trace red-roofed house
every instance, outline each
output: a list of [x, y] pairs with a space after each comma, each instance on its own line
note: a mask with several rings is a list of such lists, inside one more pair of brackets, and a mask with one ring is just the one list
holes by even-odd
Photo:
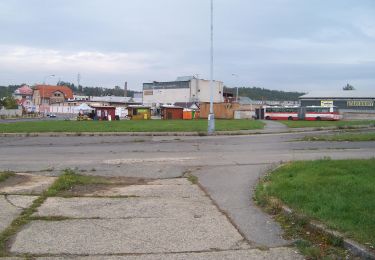
[[31, 112], [35, 110], [35, 107], [32, 102], [33, 90], [32, 88], [31, 88], [26, 84], [22, 86], [14, 91], [13, 96], [16, 100], [18, 105], [23, 107], [24, 110], [28, 112]]
[[19, 96], [25, 99], [27, 99], [29, 96], [31, 100], [31, 98], [33, 94], [33, 92], [32, 87], [31, 89], [28, 85], [24, 85], [19, 88], [15, 90], [14, 94], [15, 96]]
[[69, 87], [65, 86], [40, 85], [36, 85], [34, 88], [33, 95], [33, 102], [38, 108], [39, 106], [39, 112], [49, 112], [49, 105], [51, 104], [62, 103], [69, 99], [73, 99], [73, 92]]

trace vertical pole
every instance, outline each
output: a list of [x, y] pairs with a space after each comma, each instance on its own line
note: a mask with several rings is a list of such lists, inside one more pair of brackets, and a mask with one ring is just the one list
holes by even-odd
[[81, 77], [80, 73], [78, 73], [77, 78], [77, 82], [78, 86], [77, 84], [77, 89], [79, 92], [80, 81]]
[[127, 82], [126, 80], [124, 87], [124, 97], [127, 97]]
[[210, 61], [210, 111], [208, 117], [208, 134], [213, 134], [215, 131], [214, 111], [213, 107], [214, 83], [213, 79], [214, 77], [214, 73], [213, 69], [214, 63], [214, 43], [213, 45], [214, 37], [214, 28], [213, 24], [214, 20], [214, 16], [213, 12], [214, 12], [213, 0], [211, 0], [211, 40]]
[[[238, 88], [238, 79], [236, 82], [237, 83], [236, 92], [236, 97], [235, 101], [238, 102], [239, 89]], [[232, 76], [237, 78], [237, 79], [240, 77], [236, 74], [232, 74]]]
[[44, 96], [44, 90], [45, 86], [46, 85], [42, 86], [42, 93], [41, 102], [41, 106], [43, 109], [43, 116], [45, 116], [45, 111], [43, 102]]

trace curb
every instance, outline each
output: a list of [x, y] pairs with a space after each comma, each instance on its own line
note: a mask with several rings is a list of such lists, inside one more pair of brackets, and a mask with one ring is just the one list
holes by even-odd
[[[308, 226], [313, 229], [322, 233], [329, 236], [332, 236], [338, 239], [342, 239], [344, 248], [351, 251], [355, 256], [358, 256], [364, 259], [371, 259], [371, 260], [375, 259], [375, 254], [371, 252], [364, 246], [350, 239], [345, 238], [344, 235], [337, 231], [332, 230], [328, 228], [324, 225], [316, 221], [309, 221]], [[284, 205], [281, 208], [283, 214], [288, 215], [292, 215], [298, 218], [302, 218], [300, 217], [302, 216], [296, 213], [290, 208]]]
[[339, 129], [336, 127], [314, 128], [291, 128], [284, 131], [275, 131], [264, 129], [245, 130], [227, 131], [218, 131], [211, 135], [208, 135], [207, 132], [46, 132], [24, 133], [0, 133], [0, 137], [63, 137], [84, 136], [86, 137], [91, 136], [152, 136], [150, 137], [157, 136], [231, 136], [269, 134], [279, 134], [312, 132], [333, 131], [351, 130], [366, 129], [375, 129], [375, 127], [367, 126], [362, 126], [349, 129]]
[[[82, 136], [86, 137], [103, 136], [142, 136], [146, 137], [163, 136], [202, 136], [200, 137], [209, 136], [232, 136], [255, 135], [278, 134], [298, 133], [305, 132], [310, 132], [308, 131], [298, 131], [294, 130], [284, 131], [274, 132], [276, 131], [252, 130], [241, 130], [239, 131], [218, 131], [210, 135], [205, 132], [46, 132], [24, 133], [0, 133], [0, 137], [67, 137]], [[321, 131], [330, 131], [332, 130], [322, 129]]]
[[[61, 137], [84, 136], [89, 137], [98, 136], [151, 136], [149, 137], [156, 136], [209, 136], [206, 132], [60, 132], [41, 132], [39, 133], [0, 133], [0, 137]], [[261, 132], [217, 132], [211, 136], [230, 135], [242, 135], [257, 134], [261, 134]]]

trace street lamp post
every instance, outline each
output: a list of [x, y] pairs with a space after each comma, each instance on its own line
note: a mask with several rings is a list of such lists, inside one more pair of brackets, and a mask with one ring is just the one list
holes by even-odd
[[[43, 105], [44, 115], [46, 114], [45, 104], [44, 106], [45, 101], [44, 92], [45, 86], [42, 87], [42, 91], [41, 104]], [[50, 77], [55, 77], [55, 75], [53, 74], [49, 75], [48, 75], [44, 77], [43, 84], [44, 86], [46, 83], [46, 79]]]
[[211, 38], [210, 59], [210, 109], [208, 117], [208, 134], [213, 134], [215, 131], [215, 121], [214, 116], [213, 101], [214, 84], [213, 80], [214, 76], [213, 68], [214, 64], [214, 46], [213, 42], [214, 38], [214, 31], [213, 20], [214, 16], [213, 12], [214, 12], [213, 0], [211, 0], [211, 36], [210, 34]]
[[[238, 90], [238, 83], [237, 81], [236, 92], [236, 102], [238, 102], [238, 97], [239, 93]], [[237, 78], [237, 80], [239, 76], [236, 74], [232, 74], [232, 76]]]

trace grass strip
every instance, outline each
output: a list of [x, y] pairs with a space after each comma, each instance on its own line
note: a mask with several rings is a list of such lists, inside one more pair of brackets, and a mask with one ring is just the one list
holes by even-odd
[[[66, 191], [70, 189], [75, 185], [96, 184], [106, 184], [111, 182], [104, 177], [90, 176], [85, 176], [76, 174], [73, 170], [68, 169], [63, 171], [65, 172], [46, 190], [43, 194], [33, 201], [32, 205], [28, 208], [23, 210], [17, 218], [13, 220], [9, 227], [7, 227], [4, 231], [0, 233], [0, 257], [5, 257], [10, 255], [7, 251], [7, 244], [10, 238], [16, 234], [22, 227], [27, 224], [32, 220], [36, 218], [32, 216], [37, 210], [37, 208], [43, 204], [48, 197], [57, 196], [61, 192]], [[48, 220], [64, 220], [64, 217], [52, 217]]]
[[2, 182], [6, 180], [10, 177], [14, 176], [15, 174], [16, 173], [9, 171], [5, 171], [7, 172], [0, 172], [0, 182]]
[[343, 248], [343, 240], [335, 237], [331, 235], [324, 234], [315, 229], [311, 229], [307, 222], [310, 221], [306, 218], [300, 217], [293, 215], [287, 215], [280, 213], [275, 217], [282, 226], [285, 231], [285, 235], [289, 240], [296, 240], [294, 244], [303, 255], [308, 259], [353, 259], [354, 257], [348, 251]]
[[364, 120], [342, 121], [291, 121], [286, 121], [282, 120], [284, 121], [278, 121], [284, 124], [290, 128], [303, 128], [310, 127], [314, 128], [327, 127], [335, 127], [339, 129], [342, 129], [353, 128], [357, 126], [375, 126], [375, 120]]
[[342, 133], [331, 135], [308, 136], [306, 136], [301, 140], [305, 141], [334, 141], [341, 142], [345, 141], [352, 142], [360, 142], [371, 141], [375, 141], [375, 132], [371, 132], [373, 133]]
[[259, 204], [265, 206], [271, 198], [277, 198], [300, 214], [322, 222], [330, 228], [340, 231], [347, 237], [358, 241], [370, 247], [375, 247], [375, 224], [374, 220], [375, 212], [375, 159], [361, 160], [335, 160], [326, 159], [315, 161], [304, 161], [289, 163], [277, 169], [264, 179], [264, 181], [257, 186], [255, 197]]
[[[70, 132], [74, 133], [89, 132], [207, 132], [207, 120], [200, 120], [134, 120], [112, 121], [111, 122], [105, 121], [47, 121], [25, 122], [20, 122], [4, 123], [0, 124], [0, 133], [28, 133], [51, 132]], [[250, 120], [216, 120], [215, 122], [217, 131], [230, 131], [263, 129], [264, 123], [260, 121]]]

